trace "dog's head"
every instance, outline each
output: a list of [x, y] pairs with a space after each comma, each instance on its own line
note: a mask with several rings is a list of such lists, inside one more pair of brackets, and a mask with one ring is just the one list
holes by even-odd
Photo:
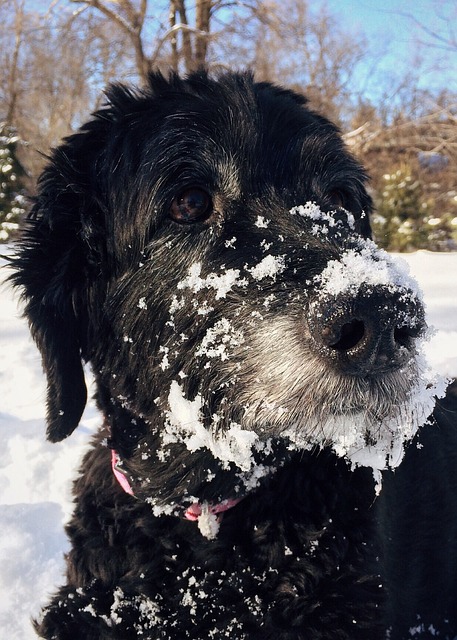
[[154, 75], [142, 92], [115, 85], [108, 92], [108, 105], [55, 151], [39, 182], [39, 191], [16, 260], [15, 283], [23, 288], [27, 316], [41, 352], [48, 379], [48, 437], [55, 442], [69, 435], [79, 423], [86, 399], [82, 362], [90, 362], [97, 382], [99, 405], [109, 418], [117, 447], [129, 458], [138, 448], [144, 461], [153, 455], [164, 462], [175, 445], [189, 453], [217, 460], [246, 472], [251, 464], [247, 451], [267, 449], [273, 440], [286, 436], [300, 445], [340, 442], [349, 436], [352, 448], [378, 436], [383, 419], [400, 418], [419, 373], [414, 340], [424, 329], [422, 308], [411, 282], [396, 271], [390, 259], [371, 242], [368, 215], [371, 208], [364, 171], [346, 149], [335, 125], [309, 110], [301, 95], [264, 83], [256, 83], [250, 74], [225, 74], [216, 80], [201, 72], [184, 79]]

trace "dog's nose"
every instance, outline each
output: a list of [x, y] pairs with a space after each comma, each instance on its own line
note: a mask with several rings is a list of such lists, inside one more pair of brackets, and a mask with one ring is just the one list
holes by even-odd
[[329, 298], [324, 298], [311, 304], [308, 323], [313, 340], [319, 352], [326, 357], [331, 359], [342, 373], [363, 376], [391, 371], [402, 367], [411, 359], [415, 352], [415, 339], [425, 331], [424, 311], [422, 304], [412, 292], [404, 289], [390, 290], [388, 286], [365, 287], [361, 286], [354, 298], [342, 294]]

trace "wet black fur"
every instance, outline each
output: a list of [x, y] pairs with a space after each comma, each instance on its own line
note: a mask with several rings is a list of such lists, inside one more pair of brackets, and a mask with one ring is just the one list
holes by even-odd
[[[154, 517], [147, 496], [179, 505], [185, 493], [213, 501], [234, 494], [237, 474], [220, 466], [204, 449], [193, 454], [176, 444], [166, 462], [142, 460], [137, 444], [146, 443], [150, 452], [158, 447], [159, 409], [156, 400], [181, 370], [188, 375], [182, 383], [189, 398], [203, 393], [205, 411], [211, 416], [225, 382], [223, 370], [204, 371], [193, 353], [192, 336], [204, 330], [203, 318], [176, 313], [174, 328], [167, 322], [172, 293], [196, 260], [207, 264], [207, 272], [240, 267], [248, 257], [261, 256], [254, 221], [266, 212], [274, 221], [271, 242], [285, 237], [288, 251], [297, 254], [295, 266], [283, 279], [292, 288], [319, 273], [339, 249], [310, 239], [305, 253], [296, 222], [287, 213], [292, 206], [312, 200], [330, 211], [332, 193], [340, 192], [345, 207], [354, 214], [359, 234], [370, 235], [366, 213], [371, 209], [362, 168], [346, 151], [334, 125], [308, 110], [303, 98], [292, 92], [254, 81], [249, 74], [226, 74], [216, 82], [202, 73], [185, 80], [151, 75], [150, 86], [141, 92], [114, 85], [108, 92], [109, 105], [56, 149], [40, 180], [38, 194], [14, 263], [16, 285], [22, 288], [31, 330], [41, 351], [48, 380], [48, 438], [61, 441], [77, 427], [87, 399], [82, 363], [91, 362], [97, 384], [97, 402], [107, 422], [85, 459], [75, 486], [75, 513], [67, 529], [72, 545], [67, 564], [67, 581], [46, 608], [36, 631], [44, 638], [63, 640], [195, 639], [224, 638], [258, 640], [376, 640], [389, 631], [392, 640], [405, 639], [418, 614], [449, 638], [457, 636], [457, 554], [443, 544], [456, 537], [456, 445], [450, 401], [437, 413], [442, 426], [424, 437], [445, 461], [452, 455], [446, 487], [420, 490], [422, 455], [432, 483], [437, 472], [431, 454], [411, 447], [404, 465], [388, 482], [382, 498], [376, 502], [369, 470], [352, 471], [329, 451], [289, 453], [277, 439], [266, 461], [280, 469], [224, 516], [217, 540], [204, 539], [194, 524], [175, 515]], [[203, 185], [213, 196], [214, 212], [209, 221], [181, 226], [169, 218], [171, 201], [183, 188]], [[148, 476], [147, 486], [134, 486], [139, 500], [126, 495], [111, 474], [109, 445], [119, 450], [132, 479]], [[164, 371], [158, 346], [170, 343], [176, 332], [190, 335], [189, 342]], [[236, 386], [226, 402], [229, 419], [237, 421]], [[411, 541], [418, 515], [422, 527], [417, 544]], [[430, 513], [440, 491], [442, 513]], [[231, 251], [225, 243], [237, 235], [237, 251]], [[276, 305], [289, 300], [279, 289]], [[146, 310], [138, 309], [138, 298], [145, 298]], [[242, 299], [231, 299], [231, 306], [242, 306]], [[224, 317], [224, 301], [216, 317]], [[434, 539], [427, 534], [433, 522]]]

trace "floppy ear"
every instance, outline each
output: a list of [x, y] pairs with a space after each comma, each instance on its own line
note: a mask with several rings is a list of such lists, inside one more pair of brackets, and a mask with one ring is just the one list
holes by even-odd
[[21, 291], [32, 335], [41, 353], [44, 370], [47, 376], [47, 436], [52, 442], [60, 441], [72, 433], [79, 423], [86, 403], [87, 395], [83, 369], [83, 359], [88, 359], [90, 352], [89, 301], [91, 289], [96, 278], [93, 265], [97, 263], [95, 252], [100, 250], [100, 234], [101, 214], [97, 213], [96, 176], [95, 164], [102, 142], [99, 135], [105, 125], [95, 119], [79, 133], [67, 139], [63, 145], [54, 151], [49, 163], [39, 179], [35, 203], [25, 223], [22, 236], [18, 243], [16, 254], [11, 260], [14, 271], [11, 280]]

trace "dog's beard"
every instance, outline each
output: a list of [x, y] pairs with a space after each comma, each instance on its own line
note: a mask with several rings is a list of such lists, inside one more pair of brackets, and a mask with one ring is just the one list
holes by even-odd
[[238, 387], [238, 401], [246, 407], [242, 422], [244, 427], [268, 435], [280, 435], [299, 448], [331, 446], [338, 455], [348, 457], [353, 463], [380, 469], [397, 466], [402, 460], [405, 442], [410, 441], [432, 412], [436, 398], [444, 394], [446, 381], [429, 367], [423, 354], [423, 347], [426, 337], [417, 340], [417, 353], [404, 368], [375, 376], [365, 377], [344, 375], [334, 370], [311, 349], [306, 347], [306, 340], [297, 334], [297, 324], [286, 316], [270, 320], [249, 338], [250, 348], [250, 363], [256, 362], [244, 379], [241, 375]]
[[[255, 329], [244, 328], [243, 339], [230, 345], [230, 357], [224, 352], [225, 380], [231, 380], [214, 405], [211, 392], [206, 396], [198, 394], [191, 400], [187, 398], [181, 381], [172, 381], [163, 411], [165, 425], [161, 436], [164, 452], [170, 444], [182, 443], [190, 453], [206, 448], [224, 469], [235, 466], [239, 471], [238, 476], [247, 488], [253, 488], [258, 480], [272, 471], [271, 465], [263, 465], [261, 459], [271, 453], [271, 442], [282, 439], [289, 450], [331, 447], [338, 456], [347, 458], [353, 465], [372, 467], [378, 480], [380, 470], [395, 467], [401, 462], [405, 446], [432, 413], [435, 397], [444, 394], [445, 382], [428, 367], [421, 351], [421, 340], [417, 346], [418, 352], [403, 369], [367, 378], [340, 374], [330, 368], [298, 333], [297, 323], [289, 315], [258, 322]], [[220, 344], [229, 345], [229, 340]]]

